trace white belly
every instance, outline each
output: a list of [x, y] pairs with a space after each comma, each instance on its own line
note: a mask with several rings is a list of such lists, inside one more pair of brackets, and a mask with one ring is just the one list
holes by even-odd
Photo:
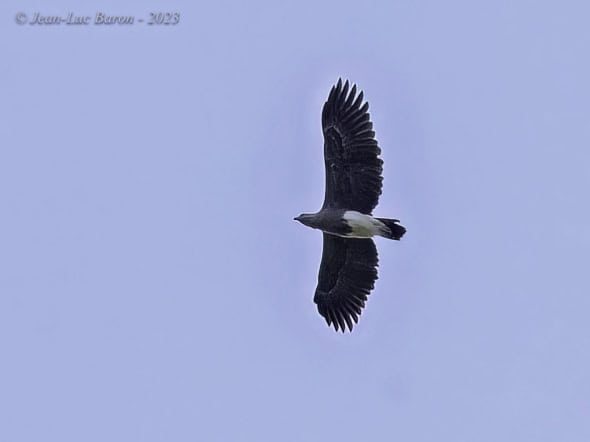
[[347, 237], [360, 238], [369, 238], [377, 235], [381, 235], [382, 231], [387, 228], [383, 223], [369, 215], [363, 214], [356, 211], [346, 211], [343, 216], [343, 218], [352, 231]]

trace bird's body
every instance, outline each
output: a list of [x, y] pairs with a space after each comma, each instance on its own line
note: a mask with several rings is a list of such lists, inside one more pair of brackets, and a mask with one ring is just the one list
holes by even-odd
[[304, 214], [294, 219], [310, 227], [315, 228], [327, 233], [345, 238], [370, 238], [374, 236], [381, 236], [387, 238], [391, 238], [393, 233], [383, 220], [375, 217], [352, 210], [334, 209], [324, 209], [315, 214]]
[[370, 215], [364, 214], [353, 210], [349, 210], [343, 213], [343, 219], [349, 227], [351, 231], [346, 237], [351, 238], [370, 238], [374, 236], [391, 237], [392, 233], [385, 223]]
[[349, 91], [348, 81], [343, 85], [340, 79], [331, 90], [322, 112], [322, 125], [324, 136], [324, 153], [326, 176], [326, 185], [324, 203], [320, 211], [313, 214], [302, 214], [294, 219], [305, 225], [322, 231], [324, 246], [314, 301], [317, 305], [319, 313], [337, 330], [351, 329], [358, 319], [377, 278], [378, 254], [372, 236], [378, 236], [399, 240], [407, 230], [395, 219], [372, 217], [372, 211], [378, 202], [382, 187], [382, 161], [379, 157], [380, 150], [373, 131], [366, 101], [362, 106], [363, 93], [356, 94], [356, 85]]

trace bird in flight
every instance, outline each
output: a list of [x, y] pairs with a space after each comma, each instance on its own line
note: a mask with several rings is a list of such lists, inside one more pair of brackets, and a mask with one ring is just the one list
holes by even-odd
[[371, 216], [382, 191], [382, 161], [379, 157], [380, 151], [368, 110], [368, 102], [363, 103], [363, 91], [357, 93], [356, 84], [349, 89], [348, 80], [343, 84], [340, 78], [336, 85], [332, 87], [322, 111], [322, 127], [324, 136], [325, 196], [322, 208], [316, 213], [299, 215], [294, 219], [309, 227], [321, 230], [323, 234], [323, 251], [314, 300], [320, 313], [329, 326], [333, 325], [336, 331], [352, 330], [359, 317], [377, 278], [378, 254], [372, 236], [378, 236], [399, 241], [406, 231], [397, 219], [379, 218]]

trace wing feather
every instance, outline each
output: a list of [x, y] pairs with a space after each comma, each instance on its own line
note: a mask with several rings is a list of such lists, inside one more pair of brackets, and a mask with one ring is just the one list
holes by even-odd
[[374, 242], [370, 239], [361, 239], [345, 238], [323, 233], [323, 253], [314, 300], [320, 313], [325, 319], [329, 326], [333, 325], [336, 330], [352, 330], [353, 322], [356, 324], [377, 278], [378, 255]]
[[367, 102], [363, 103], [363, 91], [357, 92], [356, 84], [349, 89], [349, 81], [343, 84], [341, 79], [332, 87], [322, 112], [322, 124], [324, 136], [324, 154], [326, 174], [326, 190], [323, 208], [337, 208], [358, 211], [369, 215], [377, 204], [382, 188], [382, 161], [379, 157], [381, 152], [377, 142], [368, 110], [369, 106]]

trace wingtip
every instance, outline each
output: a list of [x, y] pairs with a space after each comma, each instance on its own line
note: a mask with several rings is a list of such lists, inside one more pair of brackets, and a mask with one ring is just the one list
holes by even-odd
[[[332, 317], [329, 315], [326, 316], [325, 319], [329, 327], [333, 327], [336, 332], [340, 332], [344, 334], [346, 332], [352, 332], [354, 325], [350, 317], [345, 314], [338, 315], [336, 312], [332, 312]], [[357, 319], [354, 319], [354, 322], [357, 323]]]

